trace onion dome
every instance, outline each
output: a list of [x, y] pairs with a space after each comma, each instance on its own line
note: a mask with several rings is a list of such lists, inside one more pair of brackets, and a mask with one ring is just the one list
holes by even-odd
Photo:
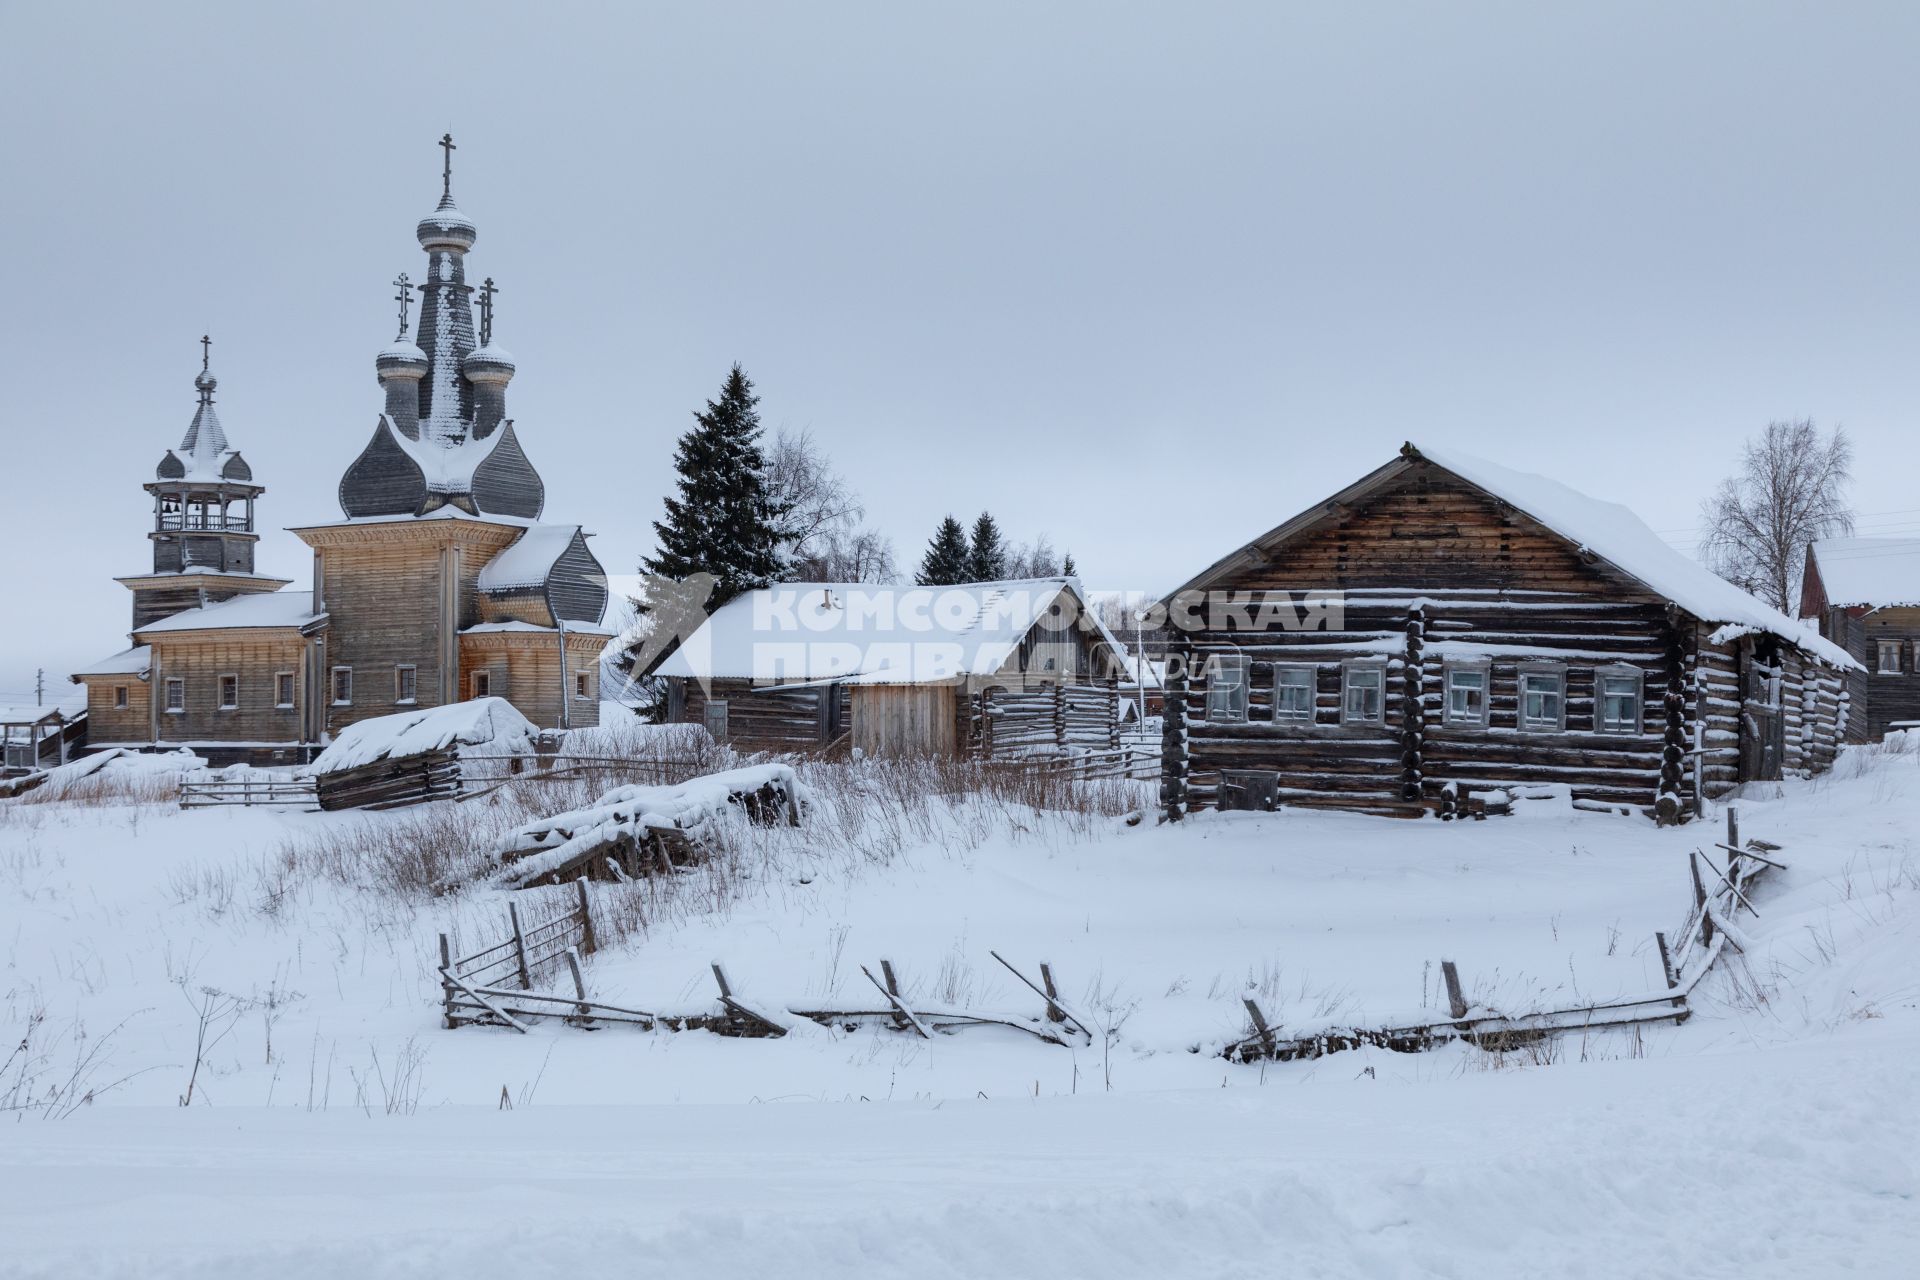
[[212, 393], [217, 387], [217, 380], [210, 372], [203, 368], [202, 372], [196, 376], [194, 383], [196, 390], [204, 396], [210, 397]]
[[456, 207], [451, 196], [448, 192], [443, 195], [436, 209], [417, 224], [416, 232], [419, 243], [426, 251], [449, 250], [463, 253], [471, 249], [477, 239], [477, 228]]
[[460, 367], [469, 382], [480, 383], [494, 382], [505, 383], [511, 379], [517, 367], [510, 353], [503, 348], [490, 343], [474, 350], [464, 358]]
[[428, 357], [414, 342], [401, 338], [380, 351], [376, 357], [376, 369], [378, 377], [383, 383], [390, 378], [401, 378], [417, 380], [425, 376], [429, 367]]
[[156, 468], [156, 478], [162, 480], [175, 480], [184, 478], [186, 472], [184, 464], [172, 450], [168, 450]]

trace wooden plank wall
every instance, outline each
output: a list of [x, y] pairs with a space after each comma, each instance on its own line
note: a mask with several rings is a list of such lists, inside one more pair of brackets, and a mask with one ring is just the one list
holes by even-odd
[[852, 743], [869, 756], [954, 756], [959, 754], [960, 740], [957, 713], [957, 687], [950, 685], [857, 685], [852, 688]]
[[[158, 705], [158, 738], [164, 742], [300, 742], [304, 691], [299, 677], [307, 643], [292, 630], [230, 629], [217, 631], [163, 634], [152, 639], [152, 678], [146, 696]], [[274, 676], [283, 671], [295, 673], [295, 703], [288, 709], [275, 705]], [[219, 707], [219, 677], [225, 673], [239, 676], [238, 705], [231, 710]], [[175, 677], [183, 679], [184, 711], [175, 714], [165, 711], [165, 680]], [[100, 681], [110, 706], [113, 679]], [[141, 725], [140, 739], [150, 740], [147, 725]]]

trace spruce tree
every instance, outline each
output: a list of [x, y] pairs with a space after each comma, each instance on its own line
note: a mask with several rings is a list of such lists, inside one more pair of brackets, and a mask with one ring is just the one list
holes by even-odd
[[1065, 555], [1061, 568], [1061, 572], [1062, 576], [1071, 577], [1077, 576], [1077, 570], [1071, 552]]
[[[665, 498], [666, 519], [654, 523], [660, 549], [640, 562], [643, 573], [680, 582], [702, 572], [714, 578], [714, 589], [704, 608], [710, 613], [742, 593], [776, 582], [782, 571], [789, 532], [785, 527], [786, 507], [768, 494], [765, 461], [759, 441], [762, 432], [753, 385], [736, 362], [725, 381], [718, 398], [695, 414], [696, 425], [679, 439], [675, 457], [677, 495]], [[672, 652], [670, 646], [652, 651], [650, 667]], [[645, 600], [633, 603], [643, 615], [649, 612]], [[631, 668], [631, 656], [621, 666]]]
[[921, 586], [948, 586], [968, 581], [969, 548], [964, 528], [953, 516], [947, 515], [929, 544], [915, 581]]
[[1004, 578], [1006, 570], [1006, 551], [997, 524], [991, 514], [983, 511], [974, 523], [967, 560], [967, 580], [975, 582], [995, 581]]

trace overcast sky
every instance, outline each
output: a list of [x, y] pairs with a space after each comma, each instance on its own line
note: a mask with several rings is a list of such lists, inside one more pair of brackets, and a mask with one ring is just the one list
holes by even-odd
[[677, 436], [736, 359], [758, 383], [768, 424], [811, 428], [911, 565], [942, 514], [992, 509], [1012, 538], [1046, 532], [1096, 588], [1163, 589], [1387, 459], [1405, 438], [1483, 454], [1629, 503], [1678, 544], [1691, 544], [1698, 499], [1768, 418], [1809, 416], [1854, 434], [1864, 533], [1920, 530], [1920, 148], [1920, 4], [1002, 5], [398, 5], [30, 5], [0, 7], [0, 372], [5, 385], [0, 701], [123, 646], [131, 602], [114, 577], [149, 567], [147, 479], [191, 419], [201, 332], [211, 332], [222, 422], [265, 486], [260, 568], [306, 583], [309, 553], [281, 527], [337, 518], [336, 480], [367, 440], [382, 404], [372, 355], [393, 336], [392, 276], [423, 269], [412, 226], [438, 197], [441, 132], [457, 137], [455, 195], [480, 232], [468, 275], [500, 282], [497, 338], [519, 361], [509, 409], [548, 490], [547, 519], [587, 524], [610, 571], [629, 571], [650, 543]]

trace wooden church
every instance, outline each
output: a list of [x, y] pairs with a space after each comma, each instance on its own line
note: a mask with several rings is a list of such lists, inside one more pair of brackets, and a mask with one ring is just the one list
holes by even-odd
[[[133, 592], [131, 647], [71, 675], [89, 689], [89, 746], [190, 747], [215, 762], [292, 763], [306, 758], [346, 725], [375, 716], [485, 696], [504, 697], [536, 724], [565, 730], [599, 722], [599, 657], [610, 635], [600, 624], [608, 599], [605, 575], [579, 525], [543, 523], [545, 489], [507, 412], [507, 390], [517, 365], [492, 336], [492, 280], [475, 289], [466, 282], [466, 260], [478, 234], [451, 197], [451, 137], [446, 137], [442, 199], [415, 229], [427, 262], [424, 284], [399, 277], [400, 333], [374, 360], [386, 400], [368, 442], [338, 483], [342, 518], [292, 529], [314, 551], [310, 589], [255, 571], [257, 501], [264, 491], [214, 413], [216, 383], [203, 349], [198, 408], [179, 449], [166, 452], [145, 488], [153, 496], [152, 571], [120, 579]], [[414, 292], [421, 301], [413, 339], [406, 334]]]

